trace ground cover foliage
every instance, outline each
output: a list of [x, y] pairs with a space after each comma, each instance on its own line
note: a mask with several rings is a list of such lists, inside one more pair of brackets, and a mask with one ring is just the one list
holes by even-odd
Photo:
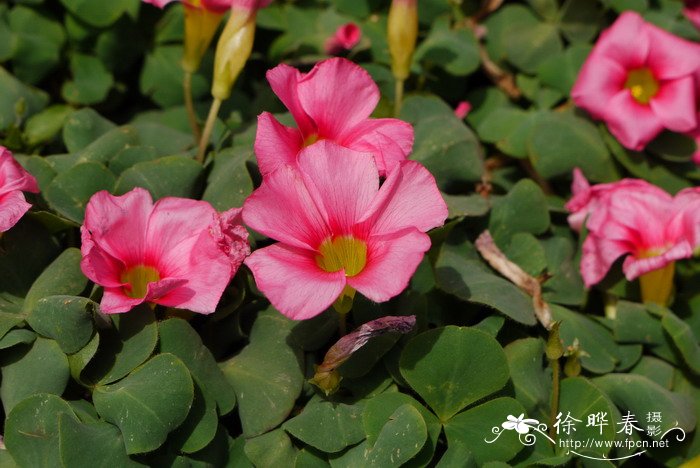
[[[642, 303], [638, 282], [624, 279], [619, 261], [601, 284], [585, 289], [579, 268], [584, 235], [570, 229], [564, 204], [571, 196], [572, 170], [579, 167], [593, 184], [640, 177], [672, 193], [698, 184], [700, 172], [692, 161], [693, 139], [666, 131], [641, 151], [626, 150], [607, 129], [571, 103], [570, 90], [598, 35], [624, 10], [638, 11], [648, 21], [692, 42], [700, 40], [698, 32], [682, 14], [683, 2], [668, 0], [536, 0], [499, 2], [419, 0], [420, 33], [399, 118], [414, 125], [415, 141], [411, 157], [432, 172], [450, 210], [447, 224], [429, 232], [432, 245], [404, 292], [386, 303], [375, 303], [358, 295], [347, 318], [348, 331], [383, 316], [416, 316], [416, 326], [407, 334], [388, 333], [372, 339], [339, 367], [339, 390], [328, 395], [309, 382], [330, 347], [339, 339], [339, 316], [332, 308], [307, 321], [292, 321], [274, 309], [257, 288], [249, 270], [242, 266], [211, 316], [142, 305], [125, 314], [98, 315], [101, 290], [81, 273], [80, 232], [88, 199], [102, 189], [118, 195], [142, 186], [156, 199], [173, 196], [204, 200], [220, 211], [240, 206], [262, 181], [253, 149], [257, 115], [267, 110], [287, 124], [292, 120], [265, 80], [265, 72], [282, 61], [305, 71], [325, 57], [325, 41], [343, 24], [354, 21], [363, 32], [359, 43], [343, 55], [368, 70], [383, 94], [373, 117], [393, 117], [394, 82], [386, 36], [389, 2], [381, 0], [277, 0], [258, 13], [254, 50], [215, 126], [207, 163], [199, 163], [182, 96], [183, 6], [175, 3], [161, 10], [134, 0], [14, 0], [0, 4], [0, 141], [37, 180], [42, 193], [27, 195], [34, 208], [0, 239], [0, 354], [4, 449], [0, 451], [0, 466], [446, 466], [613, 465], [581, 456], [623, 458], [641, 450], [629, 447], [577, 450], [552, 444], [541, 434], [531, 446], [502, 425], [509, 415], [535, 419], [551, 427], [560, 411], [580, 420], [574, 439], [649, 440], [647, 414], [660, 412], [662, 432], [677, 425], [686, 435], [665, 448], [645, 450], [641, 457], [666, 467], [700, 456], [700, 437], [695, 429], [700, 410], [700, 264], [695, 258], [677, 262], [673, 298], [668, 307]], [[480, 254], [475, 241], [487, 228], [503, 255], [541, 283], [541, 296], [557, 325], [544, 328], [530, 293], [502, 276]], [[195, 107], [203, 121], [209, 104], [213, 47], [192, 79]], [[644, 430], [627, 435], [615, 424], [631, 412]], [[602, 428], [586, 426], [586, 415], [603, 412], [611, 425]], [[454, 114], [460, 101], [472, 104], [466, 119]], [[271, 240], [253, 233], [252, 249], [268, 245]]]

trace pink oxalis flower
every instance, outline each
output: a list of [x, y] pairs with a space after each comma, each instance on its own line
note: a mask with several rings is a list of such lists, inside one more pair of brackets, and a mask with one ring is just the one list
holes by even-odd
[[0, 146], [0, 233], [7, 231], [16, 224], [23, 215], [28, 211], [31, 206], [26, 200], [24, 196], [23, 191], [38, 193], [39, 190], [36, 179], [19, 164], [14, 158], [11, 152], [4, 147]]
[[682, 10], [687, 19], [693, 23], [696, 27], [696, 28], [700, 29], [700, 0], [685, 0], [685, 8]]
[[85, 221], [81, 228], [82, 240], [82, 271], [92, 281], [104, 287], [104, 293], [100, 306], [103, 313], [123, 313], [144, 302], [185, 309], [204, 314], [214, 311], [226, 286], [250, 251], [247, 239], [248, 235], [240, 220], [240, 209], [235, 208], [220, 214], [207, 202], [171, 197], [161, 199], [154, 204], [148, 191], [137, 188], [121, 196], [114, 196], [105, 191], [98, 192], [91, 198], [86, 208]]
[[584, 242], [581, 271], [585, 284], [589, 287], [601, 281], [617, 258], [627, 255], [622, 266], [626, 278], [631, 281], [636, 278], [664, 268], [679, 259], [691, 257], [695, 248], [700, 244], [700, 189], [684, 189], [674, 197], [663, 190], [642, 180], [627, 179], [614, 183], [589, 186], [582, 174], [578, 172], [575, 176], [573, 187], [574, 196], [566, 206], [571, 213], [570, 222], [575, 229], [581, 226], [585, 217], [588, 234]]
[[697, 82], [700, 71], [700, 45], [682, 39], [644, 21], [638, 13], [624, 12], [611, 27], [602, 33], [582, 68], [571, 92], [575, 104], [588, 111], [593, 118], [604, 121], [613, 135], [627, 148], [640, 151], [665, 128], [677, 132], [689, 132], [697, 126]]
[[426, 231], [443, 224], [447, 216], [447, 208], [432, 175], [419, 163], [410, 161], [395, 165], [381, 186], [375, 162], [370, 154], [356, 152], [324, 140], [303, 150], [296, 166], [285, 165], [264, 177], [262, 185], [245, 201], [242, 218], [249, 227], [279, 242], [256, 251], [244, 261], [254, 274], [257, 285], [279, 311], [293, 319], [308, 319], [322, 312], [339, 298], [351, 297], [356, 290], [375, 302], [385, 301], [399, 294], [405, 287], [431, 243]]
[[385, 175], [406, 159], [412, 148], [414, 135], [412, 125], [393, 118], [369, 119], [380, 98], [379, 89], [370, 76], [363, 68], [344, 58], [333, 58], [318, 63], [310, 72], [305, 74], [292, 67], [282, 64], [268, 71], [267, 78], [273, 90], [290, 111], [298, 128], [283, 127], [268, 111], [259, 115], [255, 146], [255, 151], [261, 172], [265, 176], [284, 164], [295, 164], [299, 150], [321, 140], [330, 140], [337, 144], [353, 150], [373, 154], [380, 175]]
[[359, 43], [362, 34], [360, 29], [353, 21], [340, 26], [332, 36], [327, 39], [324, 48], [328, 55], [338, 55], [345, 51], [349, 51]]

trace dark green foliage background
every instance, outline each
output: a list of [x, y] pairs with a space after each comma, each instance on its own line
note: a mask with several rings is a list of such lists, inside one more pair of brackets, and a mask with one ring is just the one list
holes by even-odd
[[[264, 110], [285, 112], [264, 79], [264, 71], [283, 61], [306, 70], [323, 56], [323, 42], [341, 23], [356, 21], [364, 37], [349, 57], [369, 70], [383, 93], [375, 117], [391, 115], [393, 86], [385, 33], [388, 0], [279, 0], [259, 14], [255, 50], [215, 128], [213, 163], [197, 164], [181, 96], [182, 6], [175, 3], [163, 12], [134, 0], [14, 0], [0, 4], [0, 140], [38, 180], [43, 193], [30, 197], [35, 209], [0, 240], [0, 354], [4, 449], [0, 451], [0, 466], [295, 466], [509, 466], [588, 464], [562, 448], [554, 449], [543, 439], [526, 448], [511, 430], [490, 446], [483, 441], [512, 413], [550, 423], [551, 370], [544, 355], [547, 332], [536, 323], [531, 298], [488, 267], [472, 243], [487, 227], [505, 254], [532, 275], [548, 274], [543, 297], [551, 304], [565, 349], [578, 343], [582, 373], [562, 379], [560, 409], [578, 418], [601, 410], [616, 420], [629, 410], [641, 421], [650, 410], [662, 412], [665, 429], [676, 423], [688, 433], [684, 441], [643, 455], [671, 467], [700, 455], [700, 438], [694, 429], [700, 412], [700, 264], [694, 259], [678, 263], [675, 298], [670, 310], [642, 306], [636, 284], [625, 282], [617, 266], [602, 285], [586, 292], [578, 271], [580, 240], [567, 226], [565, 209], [572, 169], [579, 166], [595, 183], [639, 176], [672, 192], [698, 183], [700, 172], [690, 160], [694, 147], [690, 139], [665, 132], [643, 152], [629, 152], [569, 101], [568, 92], [598, 33], [626, 8], [641, 12], [646, 19], [690, 40], [700, 40], [675, 0], [507, 0], [494, 12], [481, 18], [477, 0], [419, 0], [421, 31], [401, 117], [414, 125], [416, 137], [413, 156], [434, 173], [451, 210], [449, 223], [431, 233], [434, 245], [404, 293], [384, 305], [357, 298], [349, 321], [356, 326], [379, 316], [416, 314], [418, 325], [409, 336], [386, 335], [372, 341], [341, 367], [341, 390], [328, 398], [306, 382], [337, 335], [337, 316], [331, 310], [307, 322], [292, 322], [273, 310], [255, 288], [250, 273], [242, 267], [213, 315], [178, 318], [145, 307], [106, 319], [96, 314], [100, 291], [80, 273], [79, 228], [89, 196], [102, 188], [119, 194], [141, 185], [156, 197], [177, 196], [208, 200], [220, 211], [240, 204], [260, 181], [252, 149], [256, 115]], [[199, 117], [206, 115], [212, 52], [193, 81]], [[490, 60], [512, 79], [509, 97], [484, 71], [484, 60]], [[603, 290], [619, 297], [616, 320], [604, 317]], [[465, 123], [456, 118], [451, 110], [462, 99], [474, 105]], [[608, 457], [623, 457], [633, 452], [617, 448]], [[581, 425], [579, 438], [597, 435]], [[611, 426], [604, 437], [622, 439]]]

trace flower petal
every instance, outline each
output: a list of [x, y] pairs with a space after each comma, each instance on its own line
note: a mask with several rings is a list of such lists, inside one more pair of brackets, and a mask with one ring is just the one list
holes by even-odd
[[145, 242], [149, 216], [153, 207], [152, 200], [149, 192], [141, 188], [137, 188], [121, 196], [114, 196], [105, 191], [98, 192], [92, 196], [86, 207], [84, 226], [91, 235], [93, 242], [108, 254], [124, 263], [127, 267], [143, 264], [145, 257], [146, 246]]
[[[667, 129], [678, 132], [687, 132], [695, 129], [698, 124], [697, 119], [695, 81], [693, 76], [687, 76], [682, 78], [662, 83], [658, 93], [650, 102], [649, 104], [653, 112]], [[698, 51], [698, 66], [700, 66], [700, 51]]]
[[254, 148], [260, 172], [263, 176], [274, 171], [282, 165], [286, 164], [295, 165], [298, 152], [303, 148], [303, 137], [298, 129], [286, 127], [278, 122], [273, 115], [267, 112], [263, 112], [258, 118], [258, 124]]
[[31, 205], [30, 203], [26, 202], [24, 195], [21, 191], [17, 190], [0, 195], [0, 233], [5, 232], [15, 225], [24, 214], [30, 209]]
[[271, 238], [292, 246], [314, 250], [318, 247], [323, 240], [330, 236], [331, 232], [326, 221], [326, 214], [320, 211], [322, 205], [318, 204], [312, 197], [304, 183], [301, 173], [296, 169], [290, 166], [283, 166], [263, 179], [261, 186], [250, 195], [245, 202], [243, 209], [243, 218], [246, 224], [253, 229]]
[[277, 309], [286, 316], [295, 320], [307, 319], [318, 315], [330, 306], [339, 296], [346, 284], [344, 273], [340, 271], [332, 273], [323, 271], [317, 266], [313, 256], [313, 252], [279, 244], [275, 244], [253, 252], [244, 262], [252, 270], [257, 286]]
[[647, 22], [646, 28], [649, 39], [649, 45], [648, 64], [655, 76], [661, 79], [676, 79], [682, 77], [691, 75], [697, 71], [700, 54], [700, 45], [683, 39]]
[[311, 117], [317, 126], [319, 135], [324, 138], [333, 139], [340, 139], [357, 125], [368, 118], [378, 103], [380, 95], [379, 90], [369, 74], [360, 66], [344, 58], [331, 58], [318, 63], [309, 73], [302, 78], [298, 85], [298, 98], [307, 115]]
[[638, 151], [642, 149], [663, 130], [663, 124], [657, 115], [651, 110], [650, 106], [642, 105], [636, 102], [627, 89], [623, 89], [614, 96], [607, 104], [608, 109], [603, 118], [606, 122], [612, 134], [618, 139], [621, 144], [627, 148]]
[[367, 263], [365, 267], [358, 275], [347, 278], [348, 284], [368, 298], [376, 302], [384, 302], [401, 293], [408, 285], [410, 279], [431, 244], [430, 238], [424, 233], [414, 228], [410, 228], [398, 233], [370, 238], [368, 244]]
[[10, 151], [0, 145], [0, 196], [10, 192], [18, 190], [36, 193], [40, 191], [36, 179], [19, 164]]
[[298, 161], [307, 188], [314, 191], [313, 198], [322, 204], [327, 215], [330, 228], [334, 235], [351, 234], [351, 229], [360, 218], [366, 212], [379, 189], [379, 179], [376, 166], [370, 154], [361, 153], [342, 147], [325, 139], [310, 146], [300, 153]]
[[623, 263], [623, 271], [627, 279], [631, 281], [648, 272], [662, 268], [671, 262], [680, 259], [693, 257], [693, 250], [689, 243], [684, 241], [676, 244], [663, 254], [651, 257], [641, 258], [637, 258], [631, 255], [627, 257]]
[[299, 83], [304, 75], [294, 68], [285, 64], [280, 64], [267, 72], [266, 77], [274, 92], [289, 110], [303, 135], [310, 135], [316, 133], [316, 125], [303, 108], [299, 99]]
[[611, 240], [596, 236], [595, 234], [589, 233], [583, 244], [582, 257], [580, 265], [580, 271], [586, 287], [590, 287], [600, 282], [606, 275], [613, 263], [621, 256], [631, 252], [630, 246], [623, 241], [615, 240]]
[[412, 150], [414, 139], [414, 133], [412, 125], [398, 119], [369, 119], [357, 125], [344, 138], [340, 144], [357, 151], [370, 153], [374, 156], [380, 175], [384, 176], [399, 164], [407, 159]]
[[122, 288], [115, 288], [105, 287], [103, 295], [100, 304], [100, 312], [105, 314], [122, 313], [129, 311], [141, 303], [145, 302], [145, 298], [131, 298], [125, 294]]
[[627, 70], [617, 62], [601, 54], [592, 53], [585, 62], [579, 73], [571, 92], [572, 99], [577, 106], [589, 112], [593, 118], [602, 120], [608, 109], [609, 102], [624, 86], [627, 76]]
[[619, 16], [613, 25], [602, 33], [596, 43], [594, 53], [600, 54], [620, 64], [624, 69], [629, 70], [643, 67], [646, 63], [650, 47], [650, 40], [648, 32], [648, 25], [637, 12], [627, 11]]
[[421, 231], [426, 231], [443, 224], [448, 215], [447, 206], [440, 193], [434, 178], [426, 168], [414, 161], [406, 161], [392, 171], [386, 179], [366, 216], [361, 221], [369, 223], [372, 234], [376, 235], [393, 233], [409, 227], [414, 227]]

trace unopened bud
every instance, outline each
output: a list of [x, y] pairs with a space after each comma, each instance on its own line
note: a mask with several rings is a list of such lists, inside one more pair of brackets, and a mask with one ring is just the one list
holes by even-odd
[[256, 9], [241, 9], [233, 7], [231, 11], [231, 15], [218, 42], [216, 52], [212, 88], [211, 92], [213, 97], [222, 101], [230, 96], [233, 85], [251, 54], [254, 42], [256, 13]]
[[418, 23], [417, 0], [393, 0], [389, 11], [388, 22], [388, 40], [389, 48], [392, 59], [392, 71], [396, 79], [403, 80], [407, 79], [410, 75], [410, 70], [412, 58], [416, 45], [418, 30]]
[[210, 45], [214, 35], [223, 17], [223, 13], [209, 10], [185, 3], [185, 26], [184, 53], [182, 63], [183, 69], [189, 73], [195, 73], [199, 68], [202, 58], [206, 52]]

